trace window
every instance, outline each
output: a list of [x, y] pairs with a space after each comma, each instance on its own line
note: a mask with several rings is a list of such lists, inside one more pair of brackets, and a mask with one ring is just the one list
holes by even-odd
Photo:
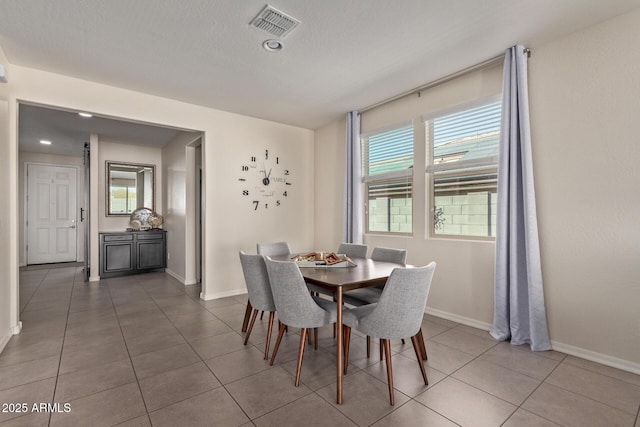
[[367, 218], [366, 232], [399, 233], [412, 233], [412, 204], [414, 131], [411, 123], [385, 131], [362, 136], [363, 158], [363, 173], [366, 190], [366, 202], [365, 210]]
[[495, 237], [497, 194], [497, 169], [501, 116], [501, 102], [495, 101], [471, 108], [464, 108], [452, 113], [425, 120], [426, 135], [430, 150], [431, 161], [427, 169], [430, 179], [432, 210], [433, 215], [430, 224], [432, 235], [441, 235], [486, 238]]

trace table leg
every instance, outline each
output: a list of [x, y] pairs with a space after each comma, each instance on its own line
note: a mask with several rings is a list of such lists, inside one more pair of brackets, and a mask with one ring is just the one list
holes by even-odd
[[342, 288], [338, 285], [336, 294], [337, 314], [336, 324], [337, 326], [337, 354], [336, 352], [337, 360], [337, 404], [341, 405], [343, 403], [342, 394], [343, 364], [343, 328], [342, 321], [343, 299]]

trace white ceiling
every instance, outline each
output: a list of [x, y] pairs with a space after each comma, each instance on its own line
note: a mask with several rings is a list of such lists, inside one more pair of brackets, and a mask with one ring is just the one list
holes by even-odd
[[333, 121], [348, 111], [362, 108], [496, 56], [513, 44], [523, 44], [533, 49], [533, 60], [536, 46], [577, 30], [639, 7], [640, 0], [274, 0], [268, 3], [302, 22], [284, 41], [284, 49], [279, 52], [266, 52], [260, 45], [271, 36], [248, 24], [266, 4], [265, 0], [21, 0], [0, 2], [0, 43], [10, 63], [40, 69], [214, 108], [312, 129]]

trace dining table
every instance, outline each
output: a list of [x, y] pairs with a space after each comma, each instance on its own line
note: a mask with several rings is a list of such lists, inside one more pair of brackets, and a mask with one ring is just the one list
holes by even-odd
[[[336, 326], [337, 343], [336, 356], [336, 377], [337, 381], [336, 392], [336, 404], [343, 404], [343, 350], [344, 346], [342, 318], [343, 310], [343, 294], [351, 290], [385, 284], [392, 271], [399, 267], [405, 267], [407, 265], [373, 260], [368, 258], [351, 258], [352, 263], [344, 267], [317, 266], [313, 267], [301, 267], [300, 271], [306, 283], [325, 289], [332, 293], [337, 307]], [[297, 254], [289, 254], [269, 257], [274, 260], [285, 261], [291, 261]]]

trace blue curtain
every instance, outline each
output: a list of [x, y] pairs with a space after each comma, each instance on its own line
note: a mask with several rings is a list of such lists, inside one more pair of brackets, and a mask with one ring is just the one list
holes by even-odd
[[498, 192], [497, 211], [494, 320], [490, 334], [498, 340], [510, 340], [515, 345], [529, 343], [533, 351], [551, 350], [546, 319], [538, 235], [531, 149], [527, 80], [527, 65], [528, 53], [523, 46], [514, 46], [506, 51], [504, 66], [501, 133], [498, 174]]
[[346, 122], [346, 154], [344, 203], [343, 226], [343, 242], [352, 243], [362, 243], [363, 237], [362, 227], [363, 215], [361, 165], [360, 130], [360, 113], [356, 111], [347, 113]]

